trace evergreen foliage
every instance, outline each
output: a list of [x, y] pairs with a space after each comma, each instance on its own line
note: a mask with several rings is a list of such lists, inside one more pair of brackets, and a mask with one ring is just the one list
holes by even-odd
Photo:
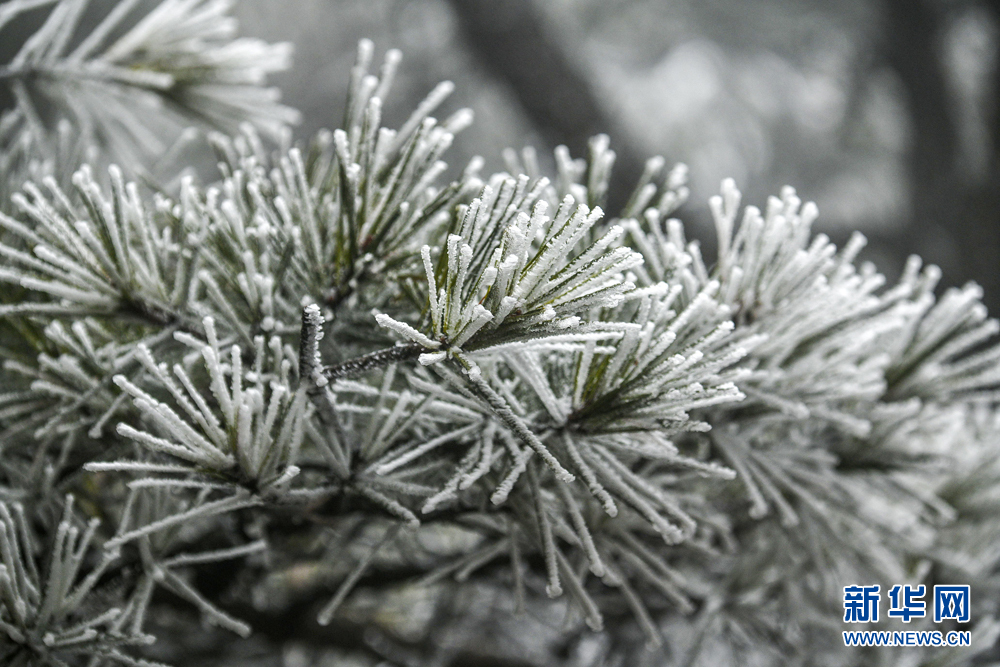
[[[624, 211], [611, 218], [601, 208], [614, 155], [605, 136], [595, 137], [586, 161], [556, 151], [557, 174], [541, 176], [532, 152], [507, 152], [508, 172], [485, 177], [477, 160], [448, 183], [443, 154], [472, 117], [465, 109], [440, 122], [431, 116], [452, 88], [436, 87], [398, 130], [382, 127], [381, 110], [400, 56], [392, 50], [372, 75], [373, 45], [361, 42], [342, 128], [290, 146], [285, 125], [296, 117], [261, 85], [264, 74], [285, 67], [289, 48], [235, 38], [225, 1], [167, 0], [148, 11], [126, 0], [80, 35], [86, 1], [14, 0], [0, 6], [0, 27], [23, 13], [50, 6], [44, 23], [0, 73], [18, 102], [0, 121], [2, 393], [0, 400], [0, 660], [10, 665], [145, 664], [163, 608], [180, 600], [209, 623], [246, 637], [253, 630], [232, 599], [266, 596], [262, 567], [285, 572], [317, 560], [332, 576], [309, 584], [319, 624], [333, 623], [359, 585], [379, 586], [386, 572], [401, 570], [431, 593], [449, 581], [498, 587], [521, 609], [544, 595], [568, 601], [567, 636], [582, 623], [605, 634], [594, 663], [961, 665], [988, 658], [998, 635], [997, 412], [1000, 348], [975, 285], [934, 295], [940, 272], [913, 259], [896, 285], [856, 258], [865, 241], [857, 234], [842, 250], [810, 230], [818, 211], [788, 187], [762, 209], [746, 206], [731, 180], [712, 201], [719, 255], [709, 261], [673, 215], [687, 198], [686, 170], [652, 158]], [[840, 638], [843, 586], [861, 583], [972, 583], [974, 645], [962, 649], [846, 650]], [[210, 125], [220, 176], [206, 185], [189, 175], [160, 184], [151, 176], [165, 121]], [[216, 562], [235, 570], [227, 595], [199, 590], [198, 571]]]

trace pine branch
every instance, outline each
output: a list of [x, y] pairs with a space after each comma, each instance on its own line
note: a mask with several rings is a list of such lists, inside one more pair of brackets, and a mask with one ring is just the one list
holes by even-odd
[[[375, 76], [371, 43], [360, 43], [343, 128], [274, 152], [250, 125], [233, 137], [213, 135], [222, 180], [204, 188], [185, 178], [173, 198], [148, 194], [113, 168], [106, 188], [84, 167], [64, 189], [47, 165], [11, 199], [11, 215], [0, 214], [0, 279], [10, 287], [0, 308], [6, 349], [0, 407], [0, 655], [21, 661], [90, 659], [143, 665], [127, 653], [161, 609], [157, 589], [198, 609], [204, 620], [243, 635], [251, 629], [222, 603], [221, 587], [243, 596], [261, 557], [324, 594], [326, 622], [385, 571], [418, 582], [430, 600], [447, 580], [505, 590], [520, 606], [540, 606], [541, 591], [567, 597], [584, 625], [670, 643], [670, 655], [693, 664], [737, 648], [762, 661], [777, 658], [746, 638], [767, 636], [783, 657], [810, 665], [829, 634], [828, 616], [848, 582], [922, 580], [968, 575], [982, 600], [997, 586], [995, 405], [1000, 376], [995, 331], [975, 286], [933, 294], [940, 271], [913, 260], [895, 285], [855, 259], [865, 240], [858, 235], [840, 249], [810, 229], [819, 212], [788, 187], [761, 209], [747, 206], [731, 180], [711, 202], [720, 254], [711, 262], [671, 216], [688, 195], [685, 168], [650, 159], [620, 217], [601, 222], [614, 156], [604, 135], [591, 140], [589, 163], [558, 149], [553, 179], [543, 177], [532, 150], [505, 154], [511, 173], [480, 179], [476, 160], [452, 184], [438, 185], [451, 138], [472, 119], [464, 110], [440, 122], [429, 115], [453, 89], [438, 85], [398, 130], [381, 127], [382, 104], [399, 59], [391, 50]], [[89, 73], [82, 85], [170, 91], [207, 84], [185, 68], [228, 53], [211, 76], [249, 77], [247, 55], [276, 54], [258, 45], [241, 54], [227, 37], [169, 47], [162, 42], [169, 26], [185, 39], [220, 24], [224, 3], [168, 0], [129, 28], [130, 2], [118, 4], [91, 36], [73, 35], [84, 2], [61, 1], [5, 73], [21, 105], [0, 127], [0, 140], [18, 145], [0, 158], [0, 169], [28, 169], [35, 141], [57, 141], [33, 113], [25, 72], [61, 86], [62, 60]], [[68, 490], [113, 527], [84, 526], [62, 494]], [[260, 120], [240, 99], [198, 109]], [[234, 576], [209, 586], [199, 573], [223, 561]], [[136, 50], [158, 45], [167, 61], [150, 71]], [[1, 22], [37, 3], [26, 1], [0, 7]], [[93, 64], [101, 60], [136, 67], [132, 75]], [[980, 621], [983, 646], [997, 625]], [[345, 362], [324, 365], [331, 349]]]
[[400, 345], [370, 353], [341, 363], [334, 366], [324, 367], [321, 372], [326, 379], [332, 381], [365, 373], [397, 362], [416, 359], [426, 348], [416, 344], [409, 345]]
[[[243, 122], [250, 122], [274, 137], [299, 118], [297, 112], [276, 102], [277, 92], [260, 86], [268, 73], [288, 68], [290, 45], [268, 45], [256, 39], [234, 39], [235, 25], [227, 15], [228, 3], [203, 0], [167, 0], [147, 11], [133, 0], [126, 0], [99, 17], [86, 0], [63, 0], [49, 3], [7, 3], [0, 24], [39, 5], [53, 4], [42, 26], [24, 42], [11, 61], [0, 66], [0, 83], [15, 91], [23, 131], [30, 134], [39, 151], [50, 151], [46, 134], [34, 110], [38, 102], [55, 103], [60, 117], [75, 123], [81, 144], [99, 144], [111, 151], [111, 158], [134, 172], [146, 173], [145, 157], [163, 153], [167, 148], [157, 137], [157, 127], [174, 123], [172, 116], [233, 131]], [[79, 34], [83, 17], [99, 18], [90, 34]]]

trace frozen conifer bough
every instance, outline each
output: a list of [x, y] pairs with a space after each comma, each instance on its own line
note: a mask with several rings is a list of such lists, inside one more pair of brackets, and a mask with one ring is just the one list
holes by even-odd
[[[0, 663], [14, 665], [192, 664], [199, 659], [183, 625], [194, 614], [219, 632], [334, 643], [350, 623], [368, 623], [357, 664], [418, 664], [438, 642], [476, 639], [462, 617], [494, 600], [493, 622], [517, 624], [538, 664], [574, 664], [551, 648], [537, 619], [558, 614], [563, 645], [588, 646], [595, 665], [855, 664], [860, 654], [840, 640], [845, 585], [970, 584], [972, 646], [880, 652], [880, 665], [963, 665], [989, 653], [998, 635], [997, 410], [1000, 352], [976, 285], [934, 293], [940, 272], [914, 258], [896, 283], [855, 259], [865, 241], [859, 234], [842, 249], [811, 229], [819, 211], [788, 187], [758, 208], [744, 205], [732, 180], [711, 201], [719, 255], [707, 259], [674, 216], [687, 198], [686, 169], [653, 157], [624, 212], [602, 210], [614, 156], [606, 136], [595, 137], [586, 160], [556, 150], [556, 174], [539, 175], [532, 151], [506, 153], [508, 172], [485, 176], [477, 159], [449, 183], [443, 156], [472, 112], [432, 117], [453, 87], [438, 85], [399, 129], [383, 127], [381, 114], [400, 56], [392, 50], [375, 69], [371, 42], [360, 43], [342, 127], [293, 146], [284, 127], [295, 116], [260, 85], [264, 73], [284, 67], [287, 49], [233, 38], [223, 2], [168, 0], [151, 10], [120, 2], [89, 36], [76, 33], [86, 2], [16, 0], [0, 6], [0, 26], [31, 7], [51, 6], [47, 21], [0, 72], [14, 86], [20, 105], [0, 122], [0, 180], [10, 189], [0, 206], [0, 318], [4, 389], [0, 400]], [[101, 111], [124, 127], [96, 124], [83, 140], [124, 167], [80, 164], [87, 151], [60, 152], [60, 126], [32, 125], [27, 71], [53, 84], [46, 92], [69, 104], [59, 78], [76, 77], [137, 102], [158, 95], [225, 132], [208, 136], [220, 164], [214, 181], [184, 176], [155, 191], [133, 179], [148, 172], [139, 136], [157, 136], [122, 106]], [[329, 630], [302, 630], [305, 617]]]

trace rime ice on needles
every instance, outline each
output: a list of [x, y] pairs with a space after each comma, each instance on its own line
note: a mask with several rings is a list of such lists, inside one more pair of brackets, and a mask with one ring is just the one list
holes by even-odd
[[429, 115], [450, 93], [452, 86], [446, 82], [433, 90], [398, 131], [381, 125], [382, 100], [389, 92], [400, 53], [389, 51], [377, 77], [368, 73], [372, 57], [372, 43], [362, 40], [352, 78], [344, 129], [320, 132], [306, 150], [297, 147], [273, 159], [268, 156], [254, 133], [248, 129], [234, 139], [216, 135], [212, 139], [227, 172], [223, 188], [226, 198], [205, 204], [222, 212], [208, 211], [221, 223], [212, 243], [251, 245], [232, 249], [234, 269], [241, 271], [242, 253], [256, 249], [251, 237], [279, 245], [273, 252], [287, 260], [287, 269], [276, 285], [287, 309], [285, 318], [297, 317], [303, 295], [310, 295], [317, 303], [336, 306], [381, 275], [404, 265], [412, 253], [411, 243], [432, 223], [440, 223], [471, 183], [453, 183], [443, 187], [437, 182], [448, 165], [441, 159], [454, 137], [471, 121], [471, 112], [465, 109], [440, 122]]
[[[614, 244], [623, 231], [616, 226], [581, 251], [576, 250], [603, 215], [600, 209], [591, 210], [567, 197], [558, 208], [553, 219], [547, 215], [548, 204], [537, 199], [548, 183], [543, 178], [530, 189], [525, 179], [496, 179], [470, 204], [458, 220], [443, 249], [425, 246], [420, 250], [427, 282], [429, 321], [426, 334], [385, 314], [377, 316], [379, 323], [429, 350], [420, 362], [427, 364], [443, 359], [447, 350], [479, 350], [500, 345], [585, 341], [594, 337], [614, 337], [595, 327], [581, 326], [580, 315], [596, 308], [614, 308], [634, 286], [623, 277], [624, 272], [642, 262], [640, 254]], [[438, 254], [436, 266], [431, 255]]]
[[[0, 225], [16, 242], [0, 243], [0, 253], [6, 264], [0, 271], [0, 281], [15, 284], [43, 296], [10, 305], [0, 305], [0, 315], [23, 314], [62, 316], [129, 314], [163, 326], [171, 323], [173, 310], [188, 299], [190, 251], [185, 252], [176, 237], [185, 235], [181, 227], [161, 224], [162, 211], [152, 211], [142, 201], [136, 184], [125, 184], [121, 171], [113, 167], [110, 171], [112, 192], [109, 198], [95, 182], [88, 168], [84, 166], [73, 178], [80, 204], [74, 204], [52, 179], [45, 179], [46, 193], [32, 183], [25, 185], [25, 195], [18, 194], [12, 199], [29, 223], [24, 223], [0, 213]], [[31, 253], [20, 249], [22, 245], [30, 248]]]
[[[224, 562], [251, 557], [266, 550], [267, 544], [263, 539], [231, 546], [191, 552], [188, 546], [192, 534], [210, 534], [219, 528], [213, 521], [212, 506], [219, 502], [204, 502], [204, 498], [191, 499], [177, 493], [175, 488], [157, 484], [158, 479], [139, 479], [130, 484], [116, 533], [104, 546], [115, 549], [126, 542], [137, 540], [142, 571], [127, 604], [130, 614], [119, 621], [120, 628], [129, 627], [133, 633], [142, 627], [149, 613], [155, 590], [159, 586], [198, 608], [204, 622], [223, 628], [245, 637], [252, 631], [249, 625], [225, 612], [200, 592], [190, 581], [192, 569], [200, 565]], [[138, 463], [131, 469], [118, 463], [102, 467], [98, 463], [94, 469], [145, 472], [177, 473], [176, 465], [154, 465]], [[230, 509], [238, 509], [246, 504], [233, 503], [226, 499]]]
[[594, 309], [615, 307], [634, 286], [621, 273], [642, 262], [641, 256], [624, 247], [612, 247], [623, 231], [616, 226], [581, 251], [576, 250], [602, 215], [600, 208], [593, 211], [567, 197], [551, 219], [547, 214], [547, 204], [537, 199], [548, 183], [543, 179], [529, 189], [527, 179], [497, 178], [457, 217], [444, 249], [440, 249], [436, 267], [429, 246], [420, 249], [427, 282], [426, 333], [385, 313], [375, 316], [380, 325], [425, 348], [419, 363], [430, 366], [453, 356], [465, 373], [468, 386], [520, 440], [534, 451], [566, 482], [573, 477], [493, 387], [475, 361], [508, 346], [514, 349], [530, 349], [553, 344], [579, 346], [587, 341], [621, 337], [614, 325], [583, 324], [580, 316]]
[[[823, 235], [811, 236], [811, 226], [818, 213], [812, 203], [803, 204], [791, 187], [784, 190], [781, 198], [771, 197], [765, 213], [749, 205], [737, 227], [741, 195], [731, 180], [726, 180], [721, 195], [712, 198], [711, 205], [719, 239], [719, 260], [710, 273], [696, 248], [685, 240], [679, 223], [669, 220], [665, 236], [660, 230], [660, 215], [648, 209], [644, 226], [633, 223], [631, 229], [642, 245], [659, 246], [657, 265], [673, 268], [689, 299], [711, 281], [718, 283], [718, 299], [732, 309], [737, 340], [746, 339], [754, 371], [740, 386], [750, 399], [789, 415], [811, 415], [824, 419], [853, 434], [864, 435], [871, 427], [861, 405], [869, 405], [885, 392], [884, 372], [890, 360], [882, 347], [874, 344], [902, 326], [908, 307], [898, 290], [877, 294], [886, 281], [869, 267], [855, 268], [853, 261], [865, 242], [858, 233], [841, 252]], [[690, 259], [681, 260], [676, 255], [685, 248]]]
[[1000, 332], [1000, 322], [989, 317], [981, 301], [982, 289], [974, 284], [946, 290], [939, 300], [934, 299], [933, 290], [941, 273], [934, 266], [920, 272], [920, 259], [913, 257], [899, 286], [910, 288], [913, 310], [902, 332], [886, 345], [893, 357], [887, 375], [889, 396], [893, 398], [917, 397], [932, 401], [949, 401], [957, 399], [983, 401], [995, 400], [1000, 382], [1000, 346], [984, 344]]
[[[552, 530], [549, 521], [562, 526], [562, 538], [583, 552], [594, 574], [605, 578], [606, 585], [629, 589], [629, 577], [667, 589], [671, 600], [682, 608], [691, 606], [684, 595], [654, 570], [664, 567], [643, 545], [649, 532], [671, 545], [693, 538], [699, 522], [684, 508], [686, 502], [668, 480], [691, 473], [700, 478], [733, 479], [734, 472], [716, 463], [682, 455], [670, 438], [690, 431], [708, 431], [709, 425], [688, 413], [738, 402], [743, 397], [732, 382], [742, 374], [734, 367], [746, 352], [738, 346], [723, 344], [732, 330], [732, 323], [724, 319], [727, 309], [713, 301], [714, 285], [680, 312], [671, 309], [682, 289], [661, 284], [628, 295], [629, 303], [603, 313], [607, 321], [618, 322], [623, 335], [612, 347], [588, 341], [581, 350], [542, 353], [512, 349], [497, 354], [517, 379], [505, 391], [536, 426], [580, 480], [577, 485], [546, 477], [531, 482], [537, 529], [545, 536]], [[564, 547], [554, 537], [543, 539], [551, 592], [560, 590], [559, 579], [567, 580], [571, 594], [588, 610], [592, 604], [579, 579], [560, 565]], [[493, 494], [493, 502], [503, 502], [509, 494], [524, 496], [523, 490], [506, 483]], [[626, 563], [613, 576], [604, 565], [625, 559]], [[635, 597], [635, 613], [641, 617], [648, 612]], [[598, 506], [610, 519], [593, 514]], [[624, 534], [630, 537], [628, 545], [619, 544]], [[533, 464], [529, 460], [525, 469], [532, 475]]]
[[[854, 258], [865, 240], [857, 234], [840, 253], [823, 235], [812, 237], [809, 228], [817, 213], [813, 206], [803, 205], [790, 187], [770, 200], [765, 213], [748, 206], [737, 229], [740, 195], [732, 182], [725, 182], [722, 194], [711, 201], [719, 238], [719, 261], [710, 271], [695, 245], [686, 242], [678, 221], [661, 222], [659, 210], [647, 208], [642, 220], [623, 223], [646, 258], [639, 284], [670, 277], [684, 286], [683, 299], [691, 302], [703, 287], [718, 282], [718, 299], [731, 308], [737, 326], [732, 338], [748, 347], [747, 375], [736, 382], [763, 414], [738, 417], [720, 410], [711, 415], [713, 446], [737, 471], [750, 503], [751, 522], [734, 557], [735, 568], [774, 573], [747, 580], [733, 579], [719, 593], [720, 623], [697, 629], [696, 647], [739, 645], [741, 633], [781, 627], [782, 620], [757, 613], [758, 630], [741, 620], [740, 600], [801, 596], [802, 591], [769, 589], [769, 577], [784, 577], [791, 564], [782, 553], [799, 553], [819, 576], [810, 585], [814, 598], [836, 600], [842, 579], [902, 580], [904, 554], [927, 550], [933, 525], [951, 512], [926, 492], [935, 477], [919, 464], [939, 457], [955, 429], [948, 401], [985, 399], [995, 394], [997, 348], [975, 352], [995, 331], [996, 323], [986, 320], [975, 286], [950, 291], [936, 304], [932, 292], [939, 273], [933, 266], [921, 272], [919, 260], [912, 259], [900, 283], [884, 290], [884, 279], [869, 266], [854, 267]], [[800, 605], [799, 617], [823, 613], [809, 605]]]
[[[86, 0], [63, 0], [56, 2], [7, 2], [0, 17], [0, 26], [22, 12], [40, 5], [50, 5], [45, 22], [19, 49], [10, 62], [0, 66], [0, 82], [12, 89], [18, 106], [4, 118], [5, 124], [19, 126], [39, 147], [51, 151], [39, 109], [54, 102], [60, 117], [72, 120], [87, 143], [109, 145], [113, 159], [123, 162], [131, 171], [146, 171], [148, 157], [164, 154], [171, 146], [162, 142], [163, 128], [194, 121], [231, 131], [247, 121], [275, 138], [299, 118], [297, 112], [278, 103], [278, 91], [261, 87], [267, 74], [289, 67], [291, 50], [290, 44], [270, 45], [257, 39], [235, 38], [236, 22], [228, 15], [232, 4], [225, 0], [165, 0], [151, 9], [133, 0], [124, 0], [106, 12]], [[95, 25], [89, 33], [81, 34], [80, 25]]]
[[[185, 335], [177, 334], [181, 341], [193, 347], [202, 358], [210, 390], [210, 398], [192, 381], [190, 371], [178, 363], [170, 370], [165, 363], [157, 363], [146, 347], [139, 347], [138, 358], [158, 390], [168, 392], [172, 401], [162, 401], [120, 374], [114, 382], [132, 398], [142, 417], [154, 427], [150, 430], [138, 429], [126, 423], [119, 424], [118, 433], [141, 444], [150, 451], [171, 456], [191, 464], [190, 470], [216, 473], [236, 486], [247, 485], [255, 491], [286, 485], [299, 471], [294, 465], [303, 440], [303, 422], [309, 413], [304, 390], [292, 391], [289, 379], [293, 363], [285, 355], [279, 338], [274, 338], [266, 345], [263, 336], [256, 338], [252, 365], [244, 369], [243, 350], [235, 345], [227, 349], [220, 348], [212, 319], [207, 317], [203, 323], [210, 342], [203, 343]], [[124, 462], [123, 469], [138, 470], [137, 466]], [[111, 469], [115, 464], [102, 464], [99, 469]]]
[[[129, 663], [130, 659], [119, 650], [128, 645], [149, 643], [153, 638], [138, 632], [120, 631], [121, 621], [128, 618], [133, 610], [129, 608], [100, 608], [95, 590], [104, 574], [118, 558], [118, 552], [108, 551], [94, 563], [88, 564], [88, 556], [100, 522], [95, 519], [82, 528], [74, 515], [72, 497], [67, 497], [62, 519], [58, 525], [48, 559], [39, 559], [40, 546], [21, 505], [0, 502], [0, 632], [0, 655], [13, 656], [18, 652], [11, 650], [11, 644], [21, 647], [31, 658], [49, 664], [62, 664], [59, 659], [71, 656], [103, 655], [115, 661]], [[81, 617], [80, 610], [86, 604], [92, 615]], [[47, 570], [40, 569], [39, 561], [48, 563]]]
[[[11, 391], [0, 396], [1, 415], [7, 420], [18, 419], [17, 429], [24, 431], [32, 429], [35, 438], [65, 433], [72, 439], [84, 428], [90, 438], [99, 438], [113, 418], [122, 412], [124, 400], [111, 381], [113, 374], [136, 367], [135, 345], [155, 346], [171, 335], [170, 329], [146, 335], [123, 337], [95, 319], [85, 318], [66, 326], [62, 320], [52, 320], [43, 330], [49, 349], [38, 354], [36, 366], [17, 359], [5, 360], [4, 369], [12, 379], [23, 379], [30, 383], [27, 390]], [[14, 435], [8, 430], [7, 437]]]
[[718, 284], [710, 281], [689, 304], [680, 309], [682, 286], [662, 283], [642, 292], [621, 340], [610, 352], [598, 349], [594, 343], [588, 343], [576, 362], [572, 400], [574, 419], [584, 431], [657, 431], [669, 434], [685, 430], [701, 430], [709, 425], [689, 420], [689, 411], [741, 401], [744, 397], [733, 382], [746, 374], [733, 366], [747, 354], [745, 347], [728, 343], [734, 326], [727, 318], [729, 309], [715, 301]]

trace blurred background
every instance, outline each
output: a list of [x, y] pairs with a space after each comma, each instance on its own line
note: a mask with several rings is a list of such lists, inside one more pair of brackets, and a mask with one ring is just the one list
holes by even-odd
[[601, 131], [610, 134], [619, 159], [610, 204], [623, 201], [648, 157], [658, 154], [691, 167], [692, 199], [681, 214], [691, 235], [712, 246], [706, 201], [727, 175], [736, 179], [747, 203], [762, 204], [787, 183], [821, 207], [818, 229], [842, 243], [855, 228], [869, 237], [868, 257], [893, 281], [911, 252], [943, 268], [945, 284], [980, 283], [992, 314], [1000, 313], [1000, 117], [997, 106], [1000, 72], [996, 66], [1000, 2], [993, 0], [760, 0], [751, 3], [719, 0], [244, 0], [235, 7], [244, 34], [296, 45], [294, 69], [274, 79], [288, 103], [304, 112], [298, 134], [305, 138], [319, 128], [337, 126], [358, 38], [369, 37], [376, 43], [376, 59], [388, 48], [400, 48], [405, 58], [386, 112], [389, 125], [401, 123], [415, 104], [440, 80], [451, 79], [458, 87], [442, 114], [467, 105], [476, 112], [476, 124], [459, 136], [449, 162], [456, 170], [475, 154], [485, 158], [488, 171], [503, 169], [502, 148], [534, 145], [545, 160], [555, 145], [566, 144], [576, 157], [585, 155], [587, 138]]

